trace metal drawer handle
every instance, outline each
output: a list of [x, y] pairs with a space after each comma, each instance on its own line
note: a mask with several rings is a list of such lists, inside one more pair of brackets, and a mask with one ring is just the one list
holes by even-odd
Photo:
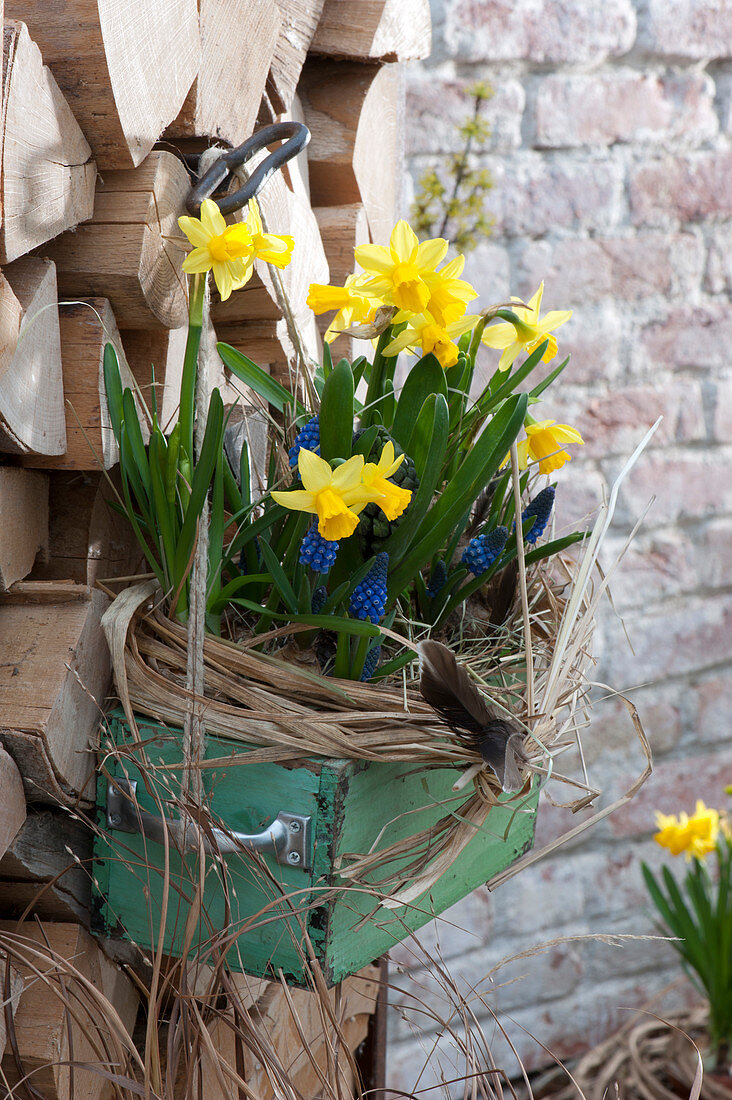
[[152, 842], [163, 843], [166, 831], [176, 847], [183, 853], [197, 851], [202, 839], [204, 848], [209, 854], [216, 851], [225, 854], [236, 853], [247, 847], [262, 853], [273, 855], [279, 864], [306, 870], [311, 869], [311, 817], [282, 811], [266, 829], [256, 834], [229, 832], [219, 829], [212, 830], [216, 843], [215, 848], [195, 823], [190, 822], [184, 826], [183, 822], [150, 813], [139, 806], [136, 799], [137, 782], [124, 779], [109, 781], [107, 792], [107, 828], [130, 833], [141, 833]]

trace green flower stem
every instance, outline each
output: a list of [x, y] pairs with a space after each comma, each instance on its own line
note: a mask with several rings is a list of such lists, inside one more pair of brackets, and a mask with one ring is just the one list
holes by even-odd
[[[384, 383], [390, 367], [393, 374], [397, 357], [384, 357], [383, 350], [394, 338], [392, 326], [389, 326], [381, 335], [378, 342], [371, 367], [369, 382], [365, 404], [365, 410], [361, 419], [361, 428], [365, 429], [377, 421], [383, 396]], [[391, 358], [393, 362], [389, 362]]]
[[181, 425], [181, 446], [186, 452], [189, 458], [193, 458], [193, 439], [195, 412], [195, 400], [198, 359], [203, 321], [203, 311], [206, 283], [206, 274], [195, 274], [190, 277], [189, 286], [189, 319], [187, 340], [186, 344], [180, 394], [179, 421]]
[[350, 657], [350, 636], [340, 631], [338, 635], [334, 674], [336, 678], [345, 679], [350, 679], [351, 664]]
[[352, 680], [360, 680], [368, 651], [372, 642], [371, 638], [366, 636], [357, 639], [355, 649], [355, 653], [350, 671]]

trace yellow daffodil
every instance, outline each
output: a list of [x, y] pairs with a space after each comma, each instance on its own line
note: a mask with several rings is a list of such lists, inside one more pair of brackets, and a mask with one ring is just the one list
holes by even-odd
[[656, 822], [658, 830], [653, 839], [661, 846], [669, 850], [675, 856], [685, 852], [687, 861], [693, 858], [701, 859], [715, 849], [721, 826], [719, 814], [717, 810], [706, 807], [702, 800], [698, 800], [694, 814], [690, 818], [684, 811], [678, 817], [656, 812]]
[[389, 247], [369, 244], [358, 246], [355, 250], [356, 261], [372, 277], [362, 286], [365, 292], [410, 313], [421, 314], [426, 309], [430, 296], [430, 289], [424, 277], [433, 273], [447, 252], [448, 242], [441, 237], [420, 242], [405, 220], [400, 220], [392, 231]]
[[325, 341], [330, 343], [338, 336], [339, 332], [356, 324], [368, 323], [373, 317], [380, 303], [365, 295], [360, 291], [365, 276], [352, 274], [347, 277], [344, 287], [311, 283], [306, 303], [316, 316], [334, 309], [338, 311], [330, 323], [324, 337]]
[[459, 255], [445, 265], [442, 269], [431, 273], [427, 272], [423, 277], [430, 291], [430, 297], [425, 312], [432, 316], [437, 323], [443, 326], [460, 319], [466, 313], [467, 305], [477, 297], [477, 292], [470, 283], [460, 278], [465, 262], [465, 256]]
[[228, 226], [216, 203], [210, 199], [204, 199], [201, 205], [200, 218], [185, 216], [178, 218], [178, 225], [194, 247], [184, 260], [182, 266], [183, 271], [190, 274], [212, 271], [214, 279], [222, 300], [227, 300], [233, 290], [243, 286], [251, 276], [255, 251], [251, 233], [246, 223], [238, 223]]
[[553, 419], [539, 422], [528, 422], [525, 426], [527, 438], [518, 443], [517, 449], [520, 470], [526, 469], [529, 459], [538, 460], [540, 473], [548, 474], [560, 468], [571, 459], [571, 455], [562, 448], [564, 444], [572, 443], [582, 445], [584, 441], [577, 430], [565, 424], [557, 424]]
[[284, 508], [312, 513], [318, 515], [318, 533], [328, 541], [338, 541], [351, 535], [358, 524], [358, 515], [367, 502], [376, 500], [378, 495], [361, 483], [364, 464], [363, 456], [354, 456], [333, 470], [329, 463], [305, 448], [301, 448], [298, 455], [298, 470], [304, 489], [289, 491], [273, 491], [270, 496]]
[[[539, 314], [544, 287], [543, 281], [539, 288], [527, 305], [517, 304], [511, 308], [518, 318], [518, 322], [503, 322], [486, 328], [481, 341], [489, 347], [503, 350], [499, 363], [499, 370], [507, 370], [522, 350], [529, 354], [547, 339], [548, 345], [542, 359], [547, 362], [557, 354], [557, 340], [551, 333], [572, 317], [572, 311], [550, 311], [541, 318]], [[513, 302], [520, 303], [520, 299], [512, 298]]]
[[410, 351], [417, 345], [421, 347], [424, 354], [433, 353], [445, 370], [457, 364], [459, 350], [455, 340], [465, 332], [472, 328], [479, 319], [477, 315], [468, 315], [446, 325], [439, 324], [433, 317], [427, 314], [412, 317], [407, 328], [384, 348], [384, 355], [393, 356], [406, 349]]
[[260, 212], [257, 202], [254, 198], [249, 201], [248, 208], [247, 225], [251, 234], [255, 257], [281, 268], [289, 264], [294, 246], [294, 239], [288, 235], [278, 235], [264, 232]]
[[362, 473], [362, 482], [367, 489], [371, 491], [376, 502], [389, 521], [393, 521], [403, 513], [411, 500], [412, 492], [401, 487], [388, 480], [397, 470], [405, 458], [404, 453], [395, 459], [394, 445], [387, 441], [377, 464], [370, 462], [364, 465]]

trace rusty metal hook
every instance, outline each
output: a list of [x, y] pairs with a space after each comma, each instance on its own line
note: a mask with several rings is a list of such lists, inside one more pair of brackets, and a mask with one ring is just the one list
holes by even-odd
[[242, 208], [259, 192], [271, 175], [299, 153], [310, 141], [310, 131], [303, 124], [293, 121], [269, 125], [259, 130], [237, 147], [222, 154], [189, 192], [186, 201], [186, 207], [191, 215], [198, 216], [203, 199], [210, 197], [235, 169], [244, 163], [256, 153], [276, 141], [287, 139], [258, 166], [244, 185], [233, 193], [215, 200], [222, 215], [230, 214]]

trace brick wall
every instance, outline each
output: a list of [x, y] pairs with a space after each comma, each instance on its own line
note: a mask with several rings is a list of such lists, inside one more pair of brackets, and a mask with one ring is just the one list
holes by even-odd
[[[728, 0], [433, 0], [434, 56], [409, 72], [407, 134], [413, 175], [456, 147], [455, 127], [467, 112], [458, 90], [475, 79], [488, 79], [496, 91], [489, 108], [494, 133], [478, 159], [492, 171], [496, 185], [487, 202], [496, 219], [495, 233], [470, 257], [467, 272], [486, 304], [511, 293], [528, 297], [545, 278], [545, 308], [574, 308], [574, 319], [560, 331], [560, 348], [573, 359], [540, 414], [579, 426], [588, 444], [560, 476], [559, 515], [563, 520], [585, 514], [659, 412], [665, 418], [651, 448], [626, 483], [605, 557], [609, 562], [652, 495], [656, 500], [612, 588], [617, 616], [607, 606], [597, 630], [598, 680], [632, 692], [656, 757], [654, 775], [635, 801], [575, 843], [489, 894], [479, 890], [421, 938], [441, 951], [457, 981], [471, 986], [499, 960], [544, 940], [587, 933], [648, 933], [654, 930], [638, 866], [642, 858], [657, 866], [661, 852], [649, 841], [654, 809], [692, 808], [696, 797], [721, 806], [723, 783], [732, 781], [732, 448], [729, 429], [732, 416], [732, 3]], [[590, 940], [557, 944], [498, 973], [495, 985], [526, 975], [500, 989], [479, 981], [492, 1005], [511, 1016], [504, 1024], [528, 1065], [546, 1064], [547, 1056], [520, 1031], [523, 1026], [563, 1058], [581, 1052], [628, 1018], [623, 1008], [636, 1006], [679, 974], [669, 946], [660, 941], [628, 941], [618, 948]], [[593, 779], [603, 787], [603, 805], [617, 797], [640, 768], [640, 755], [622, 704], [598, 707], [592, 729], [583, 738]], [[392, 1085], [410, 1089], [428, 1048], [396, 1010], [392, 1015], [389, 1062]], [[393, 953], [395, 981], [440, 1008], [435, 982], [403, 947]], [[566, 825], [565, 816], [546, 808], [539, 821], [539, 843]], [[489, 1037], [495, 1030], [487, 1006], [474, 1002]], [[419, 1087], [439, 1081], [436, 1058]], [[680, 985], [662, 1003], [672, 1005], [688, 996]], [[502, 1065], [512, 1064], [499, 1038], [494, 1047]], [[449, 1044], [442, 1043], [445, 1076], [449, 1076]]]

